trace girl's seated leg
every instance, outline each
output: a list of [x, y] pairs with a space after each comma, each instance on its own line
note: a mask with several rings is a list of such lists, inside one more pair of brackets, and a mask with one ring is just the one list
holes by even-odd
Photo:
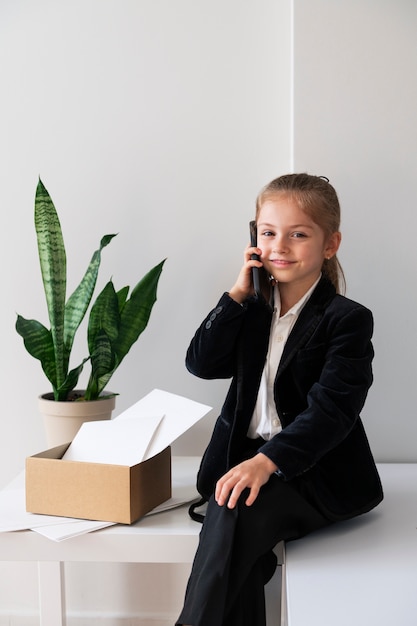
[[[275, 556], [271, 551], [279, 541], [295, 539], [327, 524], [327, 520], [303, 498], [296, 488], [296, 483], [286, 482], [274, 475], [261, 490], [254, 504], [249, 507], [245, 504], [247, 494], [243, 493], [236, 508], [219, 507], [212, 497], [208, 504], [206, 517], [200, 536], [200, 540], [186, 592], [184, 608], [177, 624], [190, 624], [194, 626], [211, 626], [224, 624], [228, 626], [261, 626], [265, 625], [264, 596], [264, 586], [273, 574], [276, 564]], [[251, 592], [244, 590], [249, 583]]]

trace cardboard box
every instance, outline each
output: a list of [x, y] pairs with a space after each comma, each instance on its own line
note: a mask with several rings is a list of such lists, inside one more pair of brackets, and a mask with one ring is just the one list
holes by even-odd
[[61, 460], [70, 444], [65, 444], [26, 458], [26, 511], [33, 513], [129, 524], [134, 522], [154, 508], [171, 497], [171, 450], [169, 446], [160, 453], [145, 461], [133, 466], [115, 465]]

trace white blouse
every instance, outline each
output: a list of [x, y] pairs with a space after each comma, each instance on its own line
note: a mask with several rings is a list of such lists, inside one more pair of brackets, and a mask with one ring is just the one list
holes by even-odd
[[288, 337], [302, 309], [311, 295], [320, 279], [320, 277], [304, 295], [286, 314], [280, 317], [281, 302], [278, 286], [274, 287], [274, 308], [269, 341], [269, 346], [265, 364], [261, 379], [257, 400], [247, 435], [251, 440], [261, 437], [265, 440], [269, 440], [276, 434], [282, 430], [281, 422], [278, 416], [274, 398], [274, 384], [279, 363]]

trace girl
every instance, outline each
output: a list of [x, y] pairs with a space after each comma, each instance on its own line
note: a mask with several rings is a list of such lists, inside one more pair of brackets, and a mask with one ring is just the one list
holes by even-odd
[[[277, 562], [272, 550], [279, 540], [292, 540], [334, 522], [365, 513], [377, 505], [383, 496], [379, 477], [359, 415], [372, 382], [372, 314], [367, 308], [340, 295], [343, 275], [336, 256], [340, 243], [340, 209], [337, 194], [326, 178], [294, 173], [275, 179], [260, 192], [256, 206], [257, 247], [246, 247], [244, 264], [231, 290], [224, 294], [197, 331], [188, 349], [186, 361], [188, 370], [201, 378], [232, 378], [231, 385], [196, 479], [199, 492], [209, 502], [178, 626], [263, 626], [265, 622], [264, 584], [272, 577]], [[252, 268], [260, 268], [263, 295], [253, 294]]]

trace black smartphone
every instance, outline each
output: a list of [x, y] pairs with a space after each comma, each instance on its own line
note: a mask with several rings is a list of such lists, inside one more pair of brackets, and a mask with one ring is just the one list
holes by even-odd
[[[252, 276], [255, 294], [258, 297], [262, 297], [260, 285], [260, 281], [259, 268], [255, 267], [252, 270]], [[257, 247], [257, 230], [255, 221], [251, 221], [249, 225], [250, 229], [250, 242], [252, 247]], [[260, 259], [259, 255], [255, 254], [251, 254], [251, 259], [255, 259], [259, 261]]]

